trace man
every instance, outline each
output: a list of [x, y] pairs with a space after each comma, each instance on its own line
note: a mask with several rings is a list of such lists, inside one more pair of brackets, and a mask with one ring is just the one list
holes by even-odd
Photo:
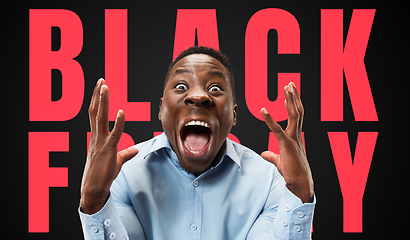
[[283, 130], [262, 107], [261, 113], [266, 123], [278, 139], [280, 155], [267, 151], [259, 155], [241, 145], [231, 141], [227, 137], [232, 127], [236, 124], [237, 106], [234, 100], [234, 82], [232, 70], [225, 55], [218, 51], [204, 47], [192, 47], [182, 52], [169, 66], [158, 116], [165, 132], [161, 135], [117, 153], [117, 145], [124, 126], [124, 112], [119, 109], [113, 131], [109, 132], [108, 115], [109, 89], [102, 78], [97, 82], [89, 109], [91, 132], [90, 145], [83, 177], [79, 212], [86, 239], [265, 239], [309, 239], [315, 201], [311, 172], [304, 150], [301, 134], [304, 110], [294, 83], [289, 83], [284, 90], [286, 100], [285, 105], [289, 114], [287, 130]]

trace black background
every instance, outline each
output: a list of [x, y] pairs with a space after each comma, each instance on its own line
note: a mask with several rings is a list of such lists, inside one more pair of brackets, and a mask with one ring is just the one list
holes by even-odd
[[[154, 131], [162, 131], [157, 115], [166, 69], [172, 58], [177, 9], [191, 8], [216, 9], [220, 50], [229, 56], [235, 75], [236, 101], [238, 105], [238, 123], [232, 130], [242, 143], [260, 153], [268, 148], [268, 129], [264, 123], [251, 115], [246, 105], [244, 95], [244, 68], [245, 30], [250, 17], [259, 10], [267, 8], [280, 8], [292, 13], [300, 25], [301, 37], [301, 55], [276, 55], [276, 31], [270, 31], [268, 36], [269, 52], [269, 97], [274, 96], [276, 91], [276, 72], [301, 72], [301, 93], [305, 111], [304, 128], [307, 152], [313, 174], [317, 199], [314, 221], [313, 239], [370, 239], [374, 237], [383, 237], [406, 233], [409, 229], [399, 227], [399, 223], [408, 218], [405, 213], [405, 195], [398, 194], [407, 192], [406, 174], [408, 157], [403, 149], [408, 142], [408, 130], [405, 119], [408, 114], [407, 99], [408, 90], [406, 73], [408, 49], [404, 36], [407, 24], [404, 7], [391, 2], [380, 5], [373, 3], [351, 3], [344, 1], [337, 3], [317, 3], [289, 1], [270, 1], [259, 4], [254, 1], [227, 3], [203, 3], [199, 4], [185, 3], [126, 3], [112, 0], [110, 4], [81, 2], [75, 3], [71, 1], [63, 3], [25, 4], [12, 4], [10, 8], [4, 7], [2, 17], [2, 82], [0, 86], [2, 98], [2, 135], [6, 144], [2, 149], [3, 217], [9, 226], [3, 234], [13, 235], [12, 239], [83, 239], [81, 225], [77, 211], [80, 193], [79, 189], [87, 151], [86, 136], [89, 126], [87, 110], [93, 88], [99, 77], [104, 77], [104, 9], [117, 8], [128, 9], [128, 85], [129, 101], [151, 102], [151, 122], [127, 122], [124, 131], [132, 136], [136, 143], [152, 138]], [[29, 92], [28, 65], [28, 26], [29, 9], [67, 9], [75, 12], [82, 21], [84, 34], [83, 49], [76, 59], [83, 68], [85, 80], [84, 102], [78, 115], [69, 121], [59, 122], [28, 122], [28, 96]], [[321, 122], [320, 117], [320, 9], [344, 9], [344, 29], [346, 38], [352, 10], [362, 8], [376, 9], [373, 25], [365, 58], [366, 67], [379, 122], [355, 122], [346, 86], [344, 96], [344, 122]], [[363, 200], [363, 233], [343, 233], [343, 201], [327, 133], [333, 131], [348, 132], [353, 157], [358, 132], [374, 131], [379, 132]], [[50, 233], [28, 233], [28, 132], [69, 132], [69, 152], [50, 153], [50, 167], [68, 167], [68, 188], [50, 188]], [[57, 99], [61, 91], [56, 73], [54, 95]]]

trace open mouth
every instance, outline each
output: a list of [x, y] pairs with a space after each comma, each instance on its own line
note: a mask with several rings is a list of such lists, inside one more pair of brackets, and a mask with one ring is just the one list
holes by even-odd
[[194, 157], [200, 157], [207, 153], [211, 142], [212, 136], [212, 132], [210, 128], [209, 124], [203, 121], [197, 121], [193, 120], [188, 122], [182, 127], [180, 136], [183, 144], [184, 151], [190, 155]]

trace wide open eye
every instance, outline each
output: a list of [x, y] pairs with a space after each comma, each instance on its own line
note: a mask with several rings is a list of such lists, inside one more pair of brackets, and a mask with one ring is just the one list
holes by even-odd
[[208, 91], [213, 92], [217, 91], [221, 91], [223, 90], [219, 87], [220, 86], [214, 85], [210, 87]]
[[187, 84], [181, 83], [179, 83], [174, 87], [179, 90], [185, 90], [189, 88], [185, 85]]

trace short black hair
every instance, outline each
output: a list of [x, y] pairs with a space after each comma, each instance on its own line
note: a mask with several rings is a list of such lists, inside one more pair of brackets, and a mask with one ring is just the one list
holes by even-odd
[[209, 47], [201, 46], [193, 46], [183, 51], [177, 56], [173, 62], [172, 61], [168, 67], [168, 68], [164, 84], [164, 90], [169, 79], [169, 75], [171, 70], [177, 62], [184, 58], [185, 57], [192, 54], [205, 54], [210, 56], [214, 58], [220, 62], [227, 69], [230, 76], [229, 75], [229, 80], [233, 97], [235, 99], [234, 77], [233, 71], [230, 65], [228, 57], [220, 51]]

